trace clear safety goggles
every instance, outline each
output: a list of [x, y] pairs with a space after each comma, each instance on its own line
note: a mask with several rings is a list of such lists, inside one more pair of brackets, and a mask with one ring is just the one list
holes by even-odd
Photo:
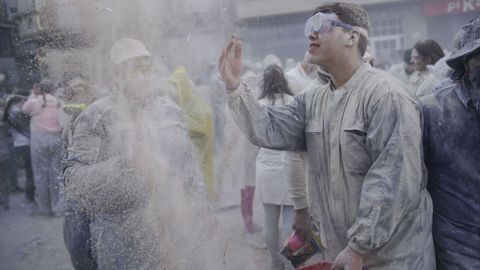
[[366, 29], [357, 26], [353, 26], [349, 24], [344, 23], [337, 19], [336, 14], [327, 14], [319, 12], [308, 19], [305, 25], [305, 36], [308, 37], [312, 33], [318, 34], [327, 33], [332, 31], [333, 27], [341, 27], [348, 30], [353, 30], [357, 31], [361, 34], [365, 35], [367, 38], [368, 34]]

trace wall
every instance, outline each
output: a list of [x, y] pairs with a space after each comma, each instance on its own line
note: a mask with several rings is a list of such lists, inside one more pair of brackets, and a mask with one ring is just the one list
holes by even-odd
[[[293, 1], [289, 0], [244, 0], [242, 1], [237, 1], [236, 6], [237, 12], [240, 19], [279, 15], [295, 13], [310, 13], [314, 8], [322, 3], [333, 1], [304, 0], [297, 0]], [[405, 0], [351, 0], [352, 3], [363, 5], [383, 4], [388, 3], [405, 2]], [[420, 0], [414, 0], [418, 2]]]

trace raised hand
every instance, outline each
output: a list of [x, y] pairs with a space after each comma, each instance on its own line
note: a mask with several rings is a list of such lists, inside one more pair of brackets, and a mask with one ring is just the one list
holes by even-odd
[[311, 225], [310, 220], [310, 216], [308, 208], [303, 208], [305, 209], [301, 209], [295, 210], [293, 223], [292, 227], [295, 231], [305, 242], [309, 241], [310, 237]]
[[[232, 91], [239, 87], [240, 81], [240, 75], [242, 67], [242, 43], [234, 35], [231, 39], [226, 48], [224, 48], [222, 53], [218, 61], [218, 69], [227, 89]], [[232, 48], [235, 51], [232, 54]]]

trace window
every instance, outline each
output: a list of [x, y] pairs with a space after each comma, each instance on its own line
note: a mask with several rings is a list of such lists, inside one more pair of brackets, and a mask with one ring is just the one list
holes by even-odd
[[398, 18], [378, 18], [376, 19], [372, 19], [371, 28], [371, 36], [373, 37], [377, 36], [394, 35], [403, 34], [403, 26], [402, 19]]
[[378, 17], [371, 20], [371, 27], [369, 40], [371, 48], [376, 58], [375, 62], [382, 67], [389, 68], [387, 67], [400, 61], [401, 61], [403, 52], [404, 41], [403, 32], [403, 20], [400, 18]]

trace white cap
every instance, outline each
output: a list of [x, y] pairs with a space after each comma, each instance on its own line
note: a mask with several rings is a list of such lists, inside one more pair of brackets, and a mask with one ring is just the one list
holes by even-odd
[[151, 55], [143, 43], [137, 40], [132, 39], [128, 38], [122, 38], [116, 42], [113, 46], [111, 50], [111, 58], [112, 62], [116, 65], [121, 63], [127, 60], [134, 58], [148, 56], [146, 57], [151, 57]]
[[273, 54], [268, 54], [264, 59], [262, 63], [264, 69], [271, 65], [276, 65], [282, 68], [283, 68], [282, 62], [280, 60], [277, 56]]

